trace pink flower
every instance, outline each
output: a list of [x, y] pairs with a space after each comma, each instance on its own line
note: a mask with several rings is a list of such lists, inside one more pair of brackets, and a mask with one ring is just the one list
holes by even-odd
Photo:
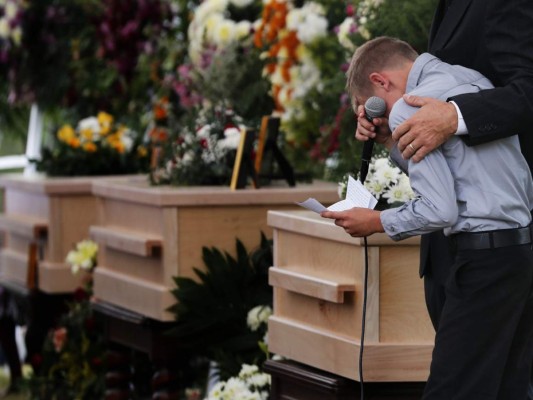
[[53, 336], [53, 342], [54, 348], [57, 353], [61, 352], [67, 339], [67, 329], [64, 327], [62, 327], [55, 330], [54, 329]]

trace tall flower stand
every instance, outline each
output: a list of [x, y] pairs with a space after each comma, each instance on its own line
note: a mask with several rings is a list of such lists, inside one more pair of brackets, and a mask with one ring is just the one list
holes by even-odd
[[[275, 391], [274, 399], [357, 399], [359, 391], [359, 357], [361, 346], [363, 303], [363, 284], [365, 277], [364, 240], [351, 237], [331, 222], [309, 211], [269, 211], [267, 224], [274, 229], [274, 265], [269, 272], [269, 281], [274, 289], [274, 311], [269, 320], [269, 350], [290, 360], [290, 364], [270, 361], [267, 367], [273, 375]], [[418, 399], [428, 375], [434, 339], [434, 331], [425, 307], [422, 280], [418, 277], [419, 254], [419, 239], [413, 238], [395, 243], [382, 233], [368, 237], [368, 283], [363, 368], [363, 379], [377, 397], [395, 387], [399, 397], [386, 397], [390, 399]], [[306, 390], [296, 395], [295, 388], [306, 382]], [[322, 381], [330, 383], [329, 389], [325, 391]], [[339, 387], [349, 394], [339, 394]]]
[[[235, 255], [235, 239], [239, 238], [248, 249], [259, 246], [261, 230], [270, 238], [273, 232], [267, 225], [267, 210], [286, 210], [300, 208], [293, 203], [311, 196], [326, 204], [338, 201], [337, 184], [320, 182], [302, 185], [293, 188], [272, 186], [259, 189], [230, 190], [226, 187], [150, 187], [146, 182], [113, 182], [94, 182], [93, 193], [98, 203], [98, 223], [90, 227], [91, 236], [99, 245], [99, 260], [94, 275], [94, 309], [104, 321], [106, 338], [110, 341], [124, 348], [138, 350], [149, 355], [157, 370], [152, 383], [154, 388], [153, 398], [176, 398], [176, 383], [171, 368], [183, 359], [184, 351], [165, 334], [173, 326], [175, 318], [167, 309], [176, 302], [170, 291], [176, 287], [173, 278], [177, 276], [195, 278], [193, 268], [203, 269], [202, 247], [214, 247]], [[128, 368], [121, 368], [120, 361], [128, 359], [115, 353], [116, 369], [109, 372], [106, 399], [114, 399], [117, 393], [128, 397]]]

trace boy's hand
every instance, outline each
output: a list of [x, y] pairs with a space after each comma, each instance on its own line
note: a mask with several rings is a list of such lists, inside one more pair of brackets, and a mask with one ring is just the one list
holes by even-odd
[[336, 225], [344, 229], [346, 233], [347, 233], [353, 237], [362, 237], [370, 235], [377, 232], [384, 232], [384, 231], [380, 218], [380, 211], [370, 210], [372, 209], [354, 207], [353, 209], [338, 212], [334, 211], [323, 211], [320, 215], [324, 218], [334, 219]]
[[359, 105], [357, 112], [357, 121], [358, 121], [355, 138], [360, 141], [366, 141], [370, 139], [374, 139], [376, 143], [384, 144], [389, 149], [393, 142], [391, 135], [391, 132], [388, 125], [388, 119], [384, 117], [380, 118], [374, 118], [373, 123], [367, 120], [365, 116], [364, 105]]

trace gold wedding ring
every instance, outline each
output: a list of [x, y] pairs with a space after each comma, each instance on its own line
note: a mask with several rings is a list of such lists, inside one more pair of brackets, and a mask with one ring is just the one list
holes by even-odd
[[409, 146], [409, 148], [414, 152], [412, 153], [416, 152], [416, 150], [412, 144], [411, 142], [408, 146]]

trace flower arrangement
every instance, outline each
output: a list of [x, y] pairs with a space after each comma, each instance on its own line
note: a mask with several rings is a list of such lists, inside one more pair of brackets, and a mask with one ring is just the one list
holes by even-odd
[[[5, 0], [4, 20], [10, 15], [9, 31], [4, 26], [3, 33], [19, 44], [15, 49], [11, 46], [8, 57], [0, 57], [0, 63], [4, 62], [6, 80], [11, 104], [38, 104], [41, 110], [52, 112], [58, 109], [67, 110], [75, 114], [75, 118], [96, 113], [99, 109], [105, 109], [129, 119], [129, 125], [135, 124], [146, 102], [152, 84], [150, 70], [156, 61], [159, 34], [165, 29], [166, 21], [173, 18], [166, 0], [138, 0], [127, 2], [120, 0], [45, 0], [39, 1]], [[5, 49], [0, 38], [0, 53], [6, 55]], [[11, 11], [14, 4], [20, 5], [17, 12]]]
[[256, 0], [205, 0], [194, 10], [194, 17], [190, 24], [188, 29], [189, 51], [189, 55], [194, 65], [199, 66], [205, 65], [204, 49], [209, 49], [221, 52], [229, 45], [237, 43], [242, 43], [251, 37], [252, 31], [252, 25], [259, 13], [261, 8], [261, 2]]
[[[409, 184], [409, 178], [397, 167], [393, 165], [388, 156], [383, 153], [379, 153], [371, 158], [368, 174], [366, 179], [364, 185], [378, 201], [378, 206], [385, 208], [392, 207], [402, 204], [414, 198], [415, 195]], [[346, 191], [347, 178], [339, 183], [339, 193], [344, 197]]]
[[73, 295], [73, 300], [68, 305], [68, 310], [66, 314], [62, 315], [55, 328], [50, 331], [46, 339], [40, 354], [35, 354], [31, 361], [34, 373], [29, 380], [29, 387], [32, 398], [45, 399], [90, 399], [103, 398], [105, 386], [104, 380], [105, 370], [105, 343], [102, 335], [102, 331], [93, 315], [89, 300], [92, 295], [92, 273], [97, 263], [97, 244], [89, 240], [84, 240], [77, 244], [75, 250], [69, 251], [65, 261], [70, 264], [74, 275], [83, 270], [86, 274], [83, 287], [78, 288]]
[[233, 377], [225, 381], [218, 382], [210, 392], [206, 400], [268, 400], [271, 381], [270, 375], [261, 372], [257, 366], [244, 364], [237, 377]]
[[42, 155], [39, 160], [32, 160], [36, 165], [38, 171], [42, 171], [51, 176], [85, 176], [136, 173], [147, 169], [148, 163], [148, 149], [142, 145], [136, 134], [126, 126], [115, 122], [113, 116], [105, 112], [100, 112], [96, 115], [80, 120], [75, 128], [67, 123], [57, 130], [53, 145], [43, 147]]
[[[152, 184], [203, 185], [228, 185], [231, 179], [237, 149], [241, 136], [241, 130], [245, 128], [240, 124], [240, 119], [229, 112], [220, 112], [213, 116], [199, 116], [190, 122], [192, 126], [181, 129], [166, 146], [161, 149], [162, 153], [158, 158], [157, 164], [152, 170], [150, 176]], [[164, 135], [164, 130], [160, 129], [151, 132], [155, 135]]]

